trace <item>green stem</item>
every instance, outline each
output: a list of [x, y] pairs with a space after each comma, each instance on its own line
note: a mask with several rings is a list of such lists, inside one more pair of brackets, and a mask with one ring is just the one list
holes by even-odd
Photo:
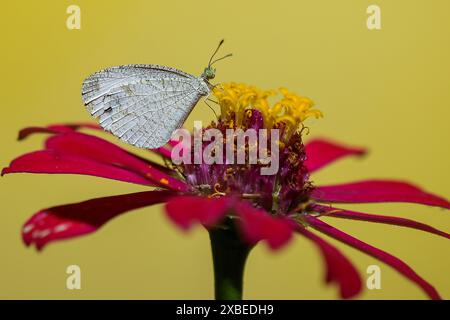
[[234, 224], [230, 223], [224, 228], [216, 228], [209, 231], [211, 243], [214, 270], [215, 286], [215, 298], [218, 300], [241, 300], [243, 289], [243, 277], [246, 260], [252, 247], [242, 242], [235, 228]]

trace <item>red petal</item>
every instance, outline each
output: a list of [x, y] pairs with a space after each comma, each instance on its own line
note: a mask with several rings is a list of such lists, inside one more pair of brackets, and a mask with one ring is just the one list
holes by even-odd
[[357, 239], [335, 228], [312, 216], [305, 216], [306, 221], [317, 230], [330, 236], [363, 252], [389, 265], [405, 276], [407, 278], [421, 287], [431, 299], [442, 299], [434, 287], [418, 275], [404, 262], [392, 255]]
[[71, 123], [67, 124], [62, 124], [50, 125], [46, 127], [27, 127], [19, 131], [18, 140], [22, 140], [26, 138], [30, 135], [36, 133], [49, 133], [54, 134], [70, 132], [83, 128], [97, 129], [101, 129], [101, 127], [95, 124], [91, 123]]
[[174, 147], [180, 143], [178, 140], [169, 140], [168, 145], [171, 145], [169, 146]]
[[[69, 123], [67, 124], [61, 124], [51, 125], [44, 127], [27, 127], [23, 129], [19, 132], [18, 140], [22, 140], [26, 138], [30, 135], [36, 133], [43, 133], [58, 134], [72, 132], [82, 129], [87, 128], [91, 129], [104, 130], [101, 126], [91, 123]], [[160, 148], [154, 149], [148, 149], [151, 151], [159, 154], [167, 158], [171, 157], [170, 143], [168, 145]]]
[[125, 151], [131, 156], [139, 160], [144, 163], [146, 163], [147, 167], [152, 167], [159, 171], [163, 172], [169, 175], [174, 176], [178, 173], [174, 170], [161, 164], [155, 162], [146, 158], [140, 156], [131, 152], [124, 150]]
[[385, 180], [369, 180], [344, 184], [318, 187], [313, 190], [311, 197], [318, 201], [327, 202], [355, 203], [378, 202], [407, 202], [416, 203], [433, 206], [438, 206], [450, 209], [450, 203], [444, 198], [428, 193], [413, 185], [405, 182]]
[[326, 216], [333, 217], [349, 219], [380, 223], [388, 224], [411, 228], [415, 229], [420, 230], [434, 234], [450, 239], [450, 234], [447, 233], [434, 228], [431, 226], [412, 220], [404, 218], [371, 214], [352, 211], [347, 210], [316, 205], [314, 209], [321, 213], [325, 214]]
[[[19, 140], [24, 139], [30, 135], [36, 133], [48, 133], [55, 134], [70, 133], [82, 128], [87, 128], [94, 129], [103, 130], [99, 125], [90, 123], [73, 123], [69, 124], [62, 124], [50, 125], [46, 127], [27, 127], [23, 129], [19, 132]], [[173, 173], [174, 171], [166, 167], [160, 165], [150, 160], [141, 157], [126, 151], [130, 155], [143, 161], [147, 163], [147, 165], [151, 165], [163, 172], [168, 173]], [[153, 150], [154, 151], [170, 158], [171, 151], [167, 149], [161, 152], [157, 150]], [[164, 146], [159, 149], [165, 148]]]
[[157, 153], [166, 158], [170, 159], [171, 157], [171, 150], [168, 148], [164, 146], [159, 148], [153, 149], [149, 149], [149, 151]]
[[94, 199], [78, 203], [54, 207], [42, 210], [32, 216], [25, 224], [22, 231], [22, 236], [26, 245], [35, 244], [40, 251], [48, 242], [71, 238], [94, 232], [111, 219], [127, 211], [163, 202], [169, 197], [175, 194], [170, 191], [148, 191], [142, 192]]
[[293, 222], [285, 218], [276, 218], [265, 211], [254, 207], [245, 202], [240, 202], [236, 204], [235, 209], [240, 218], [240, 226], [245, 239], [252, 244], [254, 244], [262, 240], [266, 241], [271, 249], [277, 249], [283, 246], [291, 239], [294, 226], [293, 227]]
[[366, 154], [366, 149], [346, 146], [327, 140], [320, 139], [316, 139], [306, 144], [305, 149], [307, 157], [305, 164], [309, 171], [312, 172], [317, 170], [341, 158], [348, 156], [360, 156]]
[[301, 226], [298, 226], [296, 231], [312, 241], [320, 249], [326, 264], [326, 275], [325, 279], [326, 283], [334, 282], [339, 285], [341, 297], [345, 299], [351, 298], [358, 294], [361, 290], [361, 279], [359, 273], [352, 264], [337, 248], [305, 228]]
[[167, 174], [156, 169], [151, 165], [141, 160], [125, 150], [107, 141], [97, 137], [80, 133], [73, 132], [50, 137], [46, 142], [46, 147], [51, 150], [55, 150], [59, 154], [65, 156], [74, 156], [87, 159], [104, 164], [112, 166], [118, 166], [137, 173], [150, 180], [160, 186], [174, 190], [183, 191], [187, 189], [187, 185], [183, 182], [174, 178]]
[[[181, 142], [177, 140], [171, 140], [173, 139], [169, 140], [167, 144], [162, 147], [154, 149], [149, 149], [150, 151], [158, 153], [164, 157], [170, 159], [171, 159], [172, 155], [172, 148], [183, 142]], [[183, 151], [181, 151], [180, 153], [181, 157], [183, 155]]]
[[75, 174], [88, 175], [145, 185], [154, 185], [151, 181], [134, 172], [117, 167], [104, 164], [77, 157], [61, 156], [50, 150], [43, 150], [30, 153], [21, 156], [12, 161], [9, 167], [2, 169], [2, 175], [12, 173], [35, 173], [58, 174]]
[[196, 196], [178, 196], [169, 200], [166, 205], [166, 212], [169, 218], [177, 225], [183, 229], [188, 230], [196, 221], [206, 226], [212, 226], [221, 220], [230, 208], [233, 201], [232, 199], [227, 197], [215, 198], [211, 198]]

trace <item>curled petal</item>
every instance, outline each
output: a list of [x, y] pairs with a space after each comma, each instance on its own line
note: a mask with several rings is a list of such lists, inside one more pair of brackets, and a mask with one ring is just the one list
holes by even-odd
[[347, 210], [316, 205], [314, 209], [323, 214], [330, 217], [333, 217], [349, 219], [365, 221], [379, 223], [395, 225], [419, 230], [434, 234], [450, 239], [450, 234], [444, 232], [426, 224], [421, 223], [413, 220], [404, 218], [380, 215], [371, 214], [358, 212]]
[[389, 202], [407, 202], [416, 203], [433, 206], [437, 206], [450, 209], [450, 203], [445, 199], [427, 192], [414, 185], [405, 182], [388, 180], [369, 180], [338, 185], [324, 186], [316, 187], [312, 192], [311, 197], [316, 200], [322, 202], [351, 203]]
[[280, 218], [272, 216], [267, 212], [261, 209], [256, 208], [245, 202], [240, 202], [235, 205], [235, 211], [240, 219], [238, 223], [242, 231], [244, 237], [249, 243], [254, 244], [262, 240], [267, 242], [267, 243], [271, 249], [277, 249], [283, 246], [291, 239], [294, 226], [294, 222], [289, 220], [286, 218]]
[[320, 139], [316, 139], [309, 142], [305, 145], [305, 149], [307, 157], [305, 164], [310, 173], [320, 169], [325, 166], [341, 158], [349, 156], [361, 156], [366, 153], [366, 149], [346, 146], [328, 140]]
[[326, 274], [325, 279], [326, 283], [334, 282], [339, 285], [341, 297], [345, 299], [351, 298], [358, 294], [361, 290], [361, 278], [358, 272], [349, 260], [335, 247], [323, 239], [308, 230], [302, 226], [297, 226], [296, 231], [311, 241], [320, 249], [326, 265]]
[[178, 226], [185, 230], [189, 229], [196, 221], [208, 227], [210, 227], [219, 222], [229, 210], [233, 202], [234, 202], [232, 198], [225, 197], [215, 198], [211, 198], [196, 196], [178, 196], [169, 200], [166, 205], [166, 212], [169, 218]]
[[313, 227], [317, 230], [334, 238], [363, 252], [389, 265], [410, 280], [420, 286], [431, 299], [442, 299], [434, 287], [422, 278], [404, 262], [392, 255], [386, 252], [353, 237], [337, 229], [312, 216], [305, 216], [305, 220]]
[[94, 232], [104, 224], [118, 215], [131, 210], [163, 202], [169, 197], [175, 194], [171, 191], [150, 191], [100, 198], [90, 200], [78, 203], [59, 206], [42, 210], [33, 215], [25, 224], [22, 230], [22, 237], [27, 246], [34, 243], [39, 251], [48, 243], [54, 241], [76, 237]]
[[50, 137], [46, 142], [47, 149], [52, 150], [63, 156], [72, 156], [89, 159], [89, 160], [112, 166], [121, 167], [141, 175], [156, 184], [162, 187], [180, 191], [188, 189], [185, 183], [159, 170], [147, 162], [145, 162], [123, 149], [103, 139], [94, 136], [73, 132]]
[[85, 128], [94, 129], [101, 129], [101, 127], [96, 124], [92, 123], [69, 123], [67, 124], [59, 124], [51, 125], [44, 127], [37, 127], [39, 126], [31, 127], [27, 127], [19, 131], [18, 140], [22, 140], [35, 133], [47, 133], [54, 134], [65, 133], [75, 131], [79, 129]]
[[82, 158], [70, 156], [62, 156], [57, 154], [51, 150], [42, 150], [29, 153], [21, 156], [12, 161], [10, 165], [2, 170], [1, 175], [13, 173], [29, 173], [62, 174], [75, 174], [95, 176], [105, 178], [121, 181], [145, 185], [153, 186], [154, 183], [142, 176], [134, 172], [118, 167], [112, 166]]

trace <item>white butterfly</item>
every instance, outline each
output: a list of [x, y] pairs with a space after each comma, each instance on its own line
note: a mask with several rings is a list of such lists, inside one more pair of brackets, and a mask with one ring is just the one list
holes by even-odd
[[82, 98], [90, 114], [98, 119], [100, 125], [123, 141], [135, 146], [143, 148], [158, 148], [167, 143], [175, 130], [181, 127], [188, 116], [201, 97], [208, 96], [213, 86], [208, 82], [215, 77], [215, 69], [212, 68], [212, 64], [230, 55], [211, 61], [222, 44], [222, 40], [212, 56], [207, 66], [201, 76], [197, 77], [176, 69], [164, 66], [154, 65], [127, 65], [108, 68], [97, 72], [85, 79], [82, 86]]

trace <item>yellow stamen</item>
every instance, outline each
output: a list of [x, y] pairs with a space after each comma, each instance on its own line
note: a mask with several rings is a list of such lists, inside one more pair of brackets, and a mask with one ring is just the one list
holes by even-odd
[[[299, 96], [291, 92], [284, 88], [277, 90], [261, 90], [255, 87], [243, 84], [231, 83], [226, 83], [215, 88], [212, 93], [217, 97], [221, 110], [221, 120], [227, 122], [230, 128], [237, 127], [241, 127], [242, 123], [245, 118], [251, 117], [251, 110], [258, 110], [261, 114], [263, 118], [265, 128], [269, 129], [277, 127], [282, 123], [285, 129], [283, 140], [286, 140], [301, 127], [306, 119], [311, 117], [320, 118], [324, 115], [318, 110], [313, 108], [314, 102], [307, 97]], [[268, 100], [268, 98], [277, 94], [281, 94], [282, 98], [277, 102], [271, 106]]]

